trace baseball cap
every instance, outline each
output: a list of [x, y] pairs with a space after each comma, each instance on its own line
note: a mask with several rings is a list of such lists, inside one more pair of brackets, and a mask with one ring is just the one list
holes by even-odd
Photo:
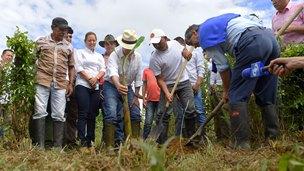
[[163, 30], [159, 29], [153, 29], [151, 33], [150, 34], [150, 43], [155, 44], [155, 43], [159, 43], [161, 39], [161, 37], [162, 37], [166, 36], [165, 32]]
[[52, 22], [52, 26], [62, 28], [68, 28], [69, 26], [68, 27], [68, 23], [64, 18], [58, 17], [57, 17], [53, 19]]

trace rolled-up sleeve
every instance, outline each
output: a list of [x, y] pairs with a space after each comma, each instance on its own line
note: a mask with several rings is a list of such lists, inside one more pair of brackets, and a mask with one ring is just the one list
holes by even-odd
[[195, 53], [196, 55], [196, 66], [197, 74], [199, 77], [203, 77], [204, 75], [205, 70], [204, 69], [203, 53], [200, 52], [202, 51], [199, 51]]
[[149, 62], [149, 68], [153, 71], [155, 76], [157, 76], [161, 74], [161, 67], [158, 61], [154, 55], [153, 53], [151, 56], [150, 64]]
[[107, 70], [107, 74], [108, 72], [110, 79], [113, 76], [118, 76], [119, 78], [118, 67], [118, 58], [116, 54], [117, 53], [111, 53], [110, 57], [109, 58]]
[[229, 64], [227, 59], [225, 55], [225, 53], [222, 48], [218, 45], [219, 46], [215, 46], [207, 48], [206, 51], [207, 56], [213, 59], [214, 63], [215, 63], [218, 71], [221, 72], [225, 71], [225, 70], [229, 69]]
[[139, 64], [136, 72], [135, 83], [135, 87], [139, 87], [142, 86], [143, 82], [142, 84], [142, 59], [140, 54], [136, 54], [138, 55], [138, 61], [139, 59], [138, 64]]

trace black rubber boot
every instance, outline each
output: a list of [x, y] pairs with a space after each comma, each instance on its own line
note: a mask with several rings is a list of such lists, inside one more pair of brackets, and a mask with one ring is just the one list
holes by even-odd
[[140, 121], [132, 121], [131, 124], [132, 134], [132, 138], [134, 138], [138, 139], [140, 136]]
[[54, 143], [53, 147], [58, 148], [62, 148], [63, 140], [64, 130], [64, 126], [65, 122], [58, 121], [54, 121], [53, 124], [53, 135]]
[[36, 143], [37, 144], [39, 148], [44, 149], [45, 147], [45, 117], [37, 119], [33, 119], [34, 130], [35, 134], [34, 135]]
[[161, 132], [156, 142], [161, 145], [165, 143], [168, 138], [168, 123], [163, 123]]
[[103, 130], [104, 130], [103, 139], [103, 140], [105, 144], [106, 148], [113, 147], [114, 147], [114, 137], [116, 128], [114, 124], [109, 123], [105, 122]]
[[185, 136], [187, 138], [189, 138], [195, 133], [196, 129], [196, 118], [186, 119], [186, 118], [184, 119], [185, 125], [185, 133], [186, 131]]
[[275, 105], [266, 105], [268, 106], [261, 107], [262, 116], [264, 121], [265, 131], [265, 139], [276, 139], [279, 135], [279, 120], [277, 114]]
[[250, 149], [249, 137], [250, 131], [248, 120], [248, 114], [247, 103], [245, 102], [238, 102], [240, 103], [230, 105], [230, 112], [231, 128], [232, 138], [233, 138], [232, 142], [231, 147], [237, 149]]

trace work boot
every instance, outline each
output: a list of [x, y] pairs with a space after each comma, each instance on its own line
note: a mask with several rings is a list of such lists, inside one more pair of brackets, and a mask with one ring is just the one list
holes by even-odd
[[45, 117], [37, 119], [33, 119], [34, 130], [35, 134], [34, 135], [36, 143], [37, 144], [39, 148], [44, 149], [45, 147]]
[[104, 124], [104, 128], [102, 129], [104, 129], [103, 140], [105, 143], [106, 148], [114, 147], [114, 138], [115, 130], [116, 128], [114, 124], [105, 122]]
[[138, 139], [140, 135], [140, 121], [132, 121], [131, 124], [132, 134], [132, 138]]
[[162, 124], [161, 129], [162, 127], [161, 132], [156, 142], [161, 145], [165, 143], [168, 138], [168, 134], [167, 136], [168, 132], [168, 123], [163, 123], [163, 126]]
[[279, 135], [279, 120], [276, 112], [276, 108], [275, 105], [266, 105], [268, 106], [261, 107], [262, 116], [264, 121], [265, 131], [265, 138], [266, 140], [270, 139], [271, 140], [276, 139]]
[[230, 104], [230, 112], [231, 128], [232, 138], [233, 138], [232, 142], [231, 147], [237, 149], [250, 149], [249, 138], [250, 131], [249, 127], [248, 118], [248, 114], [247, 103], [245, 102], [241, 102], [234, 104]]
[[185, 125], [185, 136], [186, 138], [190, 138], [196, 131], [196, 123], [195, 125], [196, 121], [196, 118], [186, 119], [186, 118], [184, 119]]
[[63, 140], [64, 130], [64, 126], [65, 122], [57, 121], [53, 121], [53, 137], [54, 135], [53, 139], [54, 143], [53, 147], [56, 148], [62, 148]]

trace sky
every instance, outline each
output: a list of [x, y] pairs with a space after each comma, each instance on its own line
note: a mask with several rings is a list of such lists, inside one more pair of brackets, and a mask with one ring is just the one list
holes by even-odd
[[[251, 13], [255, 13], [263, 20], [264, 26], [271, 27], [271, 18], [275, 11], [270, 0], [148, 0], [54, 0], [46, 1], [42, 0], [0, 0], [0, 5], [2, 8], [0, 14], [0, 50], [6, 49], [6, 36], [12, 36], [17, 26], [23, 31], [28, 31], [29, 37], [34, 40], [41, 36], [45, 36], [51, 34], [51, 22], [54, 17], [62, 17], [66, 19], [74, 31], [73, 45], [76, 49], [85, 47], [83, 41], [85, 33], [92, 31], [97, 34], [98, 41], [103, 40], [105, 35], [111, 33], [116, 37], [122, 34], [124, 29], [134, 29], [138, 35], [146, 36], [146, 40], [138, 50], [142, 55], [144, 65], [147, 65], [150, 57], [149, 55], [154, 48], [149, 45], [148, 41], [151, 30], [155, 28], [163, 29], [168, 36], [172, 39], [177, 36], [183, 36], [185, 31], [190, 24], [199, 24], [211, 17], [225, 13], [232, 12], [247, 15]], [[101, 53], [105, 50], [97, 45], [97, 51]]]

